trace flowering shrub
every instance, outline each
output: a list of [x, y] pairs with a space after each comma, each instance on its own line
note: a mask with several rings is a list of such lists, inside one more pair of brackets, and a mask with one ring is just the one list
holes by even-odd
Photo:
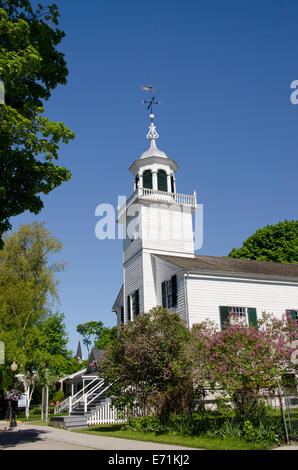
[[101, 363], [97, 366], [99, 375], [105, 379], [111, 386], [108, 392], [112, 397], [113, 404], [120, 409], [124, 407], [128, 409], [133, 407], [166, 417], [171, 411], [182, 412], [186, 410], [192, 386], [191, 363], [187, 358], [186, 347], [190, 340], [190, 333], [178, 314], [171, 314], [166, 310], [160, 307], [155, 307], [148, 313], [137, 316], [135, 320], [122, 327], [118, 338], [108, 349], [106, 354]]
[[209, 321], [194, 325], [192, 331], [193, 344], [192, 344], [195, 361], [198, 365], [195, 373], [196, 379], [200, 384], [207, 383], [214, 387], [217, 386], [224, 391], [223, 395], [231, 397], [234, 403], [237, 416], [242, 422], [252, 414], [258, 403], [259, 393], [262, 388], [271, 388], [276, 387], [277, 381], [285, 373], [294, 369], [290, 359], [293, 351], [291, 344], [297, 333], [297, 324], [285, 316], [280, 320], [268, 314], [263, 314], [262, 318], [258, 323], [258, 328], [251, 327], [236, 318], [226, 323], [225, 327], [222, 331], [218, 331], [215, 324]]

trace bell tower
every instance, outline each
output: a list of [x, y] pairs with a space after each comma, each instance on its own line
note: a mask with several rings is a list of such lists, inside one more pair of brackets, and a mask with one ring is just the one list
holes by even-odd
[[155, 261], [154, 254], [190, 257], [194, 257], [192, 214], [197, 209], [196, 192], [191, 195], [177, 194], [175, 173], [178, 169], [177, 163], [157, 147], [156, 141], [159, 137], [154, 122], [154, 115], [151, 111], [149, 131], [146, 136], [150, 141], [150, 146], [139, 158], [133, 162], [129, 169], [133, 176], [133, 192], [124, 205], [118, 209], [118, 223], [123, 224], [123, 232], [125, 236], [123, 243], [124, 291], [124, 313], [125, 323], [136, 315], [135, 305], [135, 297], [137, 298], [138, 304], [137, 312], [146, 312], [160, 303], [157, 298], [155, 282]]

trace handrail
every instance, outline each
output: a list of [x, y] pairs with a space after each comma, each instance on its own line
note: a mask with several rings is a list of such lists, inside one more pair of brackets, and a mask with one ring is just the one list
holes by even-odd
[[179, 193], [168, 192], [149, 188], [138, 187], [130, 196], [118, 210], [118, 214], [119, 218], [123, 212], [130, 204], [134, 199], [139, 198], [143, 198], [155, 196], [157, 196], [153, 198], [162, 202], [167, 202], [172, 200], [174, 202], [178, 204], [187, 205], [197, 207], [197, 196], [195, 191], [193, 195], [187, 195]]
[[107, 390], [109, 389], [110, 385], [108, 385], [104, 388], [88, 402], [88, 395], [85, 396], [84, 409], [85, 414], [87, 411], [88, 404], [89, 404], [94, 400], [100, 396]]
[[188, 205], [195, 206], [197, 205], [196, 196], [196, 192], [192, 195], [188, 195], [177, 193], [168, 192], [149, 188], [138, 188], [138, 197], [142, 198], [147, 197], [153, 196], [157, 196], [158, 197], [155, 199], [159, 199], [165, 201], [173, 200], [175, 203]]
[[[74, 395], [70, 397], [69, 404], [69, 414], [70, 414], [74, 405], [83, 399], [84, 400], [85, 393], [86, 389], [96, 381], [98, 381], [98, 379], [96, 378], [89, 382], [80, 390]], [[75, 400], [73, 399], [76, 397], [77, 397]]]
[[68, 408], [69, 406], [70, 397], [67, 397], [67, 398], [57, 405], [54, 406], [54, 414], [56, 414], [62, 412], [63, 410]]
[[89, 395], [93, 394], [96, 390], [100, 389], [104, 384], [104, 379], [102, 379], [98, 384], [84, 396], [84, 411], [86, 414], [87, 410], [88, 404], [92, 402], [92, 401], [103, 393], [109, 386], [96, 395], [88, 402], [88, 399]]

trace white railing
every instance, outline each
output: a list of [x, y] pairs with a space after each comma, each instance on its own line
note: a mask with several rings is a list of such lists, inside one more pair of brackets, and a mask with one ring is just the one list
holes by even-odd
[[[97, 387], [98, 381], [99, 379], [96, 378], [86, 384], [83, 389], [79, 390], [76, 394], [70, 397], [69, 398], [69, 414], [71, 413], [74, 406], [74, 405], [84, 401], [85, 394], [89, 392], [88, 388], [95, 382]], [[103, 383], [103, 379], [101, 382]]]
[[61, 413], [69, 409], [69, 405], [70, 399], [72, 397], [69, 397], [67, 398], [57, 405], [55, 403], [54, 408], [54, 414]]
[[145, 188], [138, 188], [137, 190], [139, 198], [152, 199], [161, 202], [171, 202], [179, 204], [193, 206], [197, 206], [196, 194], [190, 195], [181, 194], [177, 193], [172, 193], [153, 189]]
[[193, 195], [188, 195], [177, 193], [173, 193], [152, 189], [138, 187], [131, 195], [128, 199], [122, 206], [118, 208], [118, 217], [120, 218], [125, 211], [128, 206], [137, 198], [144, 199], [148, 199], [160, 202], [171, 202], [179, 204], [188, 206], [197, 207], [197, 196], [195, 191]]
[[[87, 413], [88, 405], [94, 400], [101, 396], [110, 386], [110, 385], [105, 386], [107, 387], [103, 387], [104, 383], [104, 380], [103, 380], [96, 385], [84, 395], [84, 413]], [[91, 399], [88, 397], [92, 396], [92, 398]], [[99, 393], [95, 393], [98, 391], [99, 391]], [[100, 391], [98, 390], [101, 389]]]
[[[120, 412], [109, 402], [96, 409], [87, 420], [87, 424], [89, 425], [108, 424], [112, 424], [123, 423], [127, 421], [126, 411]], [[135, 417], [140, 416], [143, 414], [139, 408], [136, 406], [131, 414]]]
[[122, 423], [126, 421], [125, 417], [119, 417], [119, 414], [115, 407], [112, 406], [110, 402], [108, 402], [102, 406], [94, 412], [92, 414], [88, 419], [87, 421], [88, 425], [109, 424], [113, 424]]

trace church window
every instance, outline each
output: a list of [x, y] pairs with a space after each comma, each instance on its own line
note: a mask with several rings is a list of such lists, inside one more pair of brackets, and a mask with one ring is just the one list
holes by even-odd
[[233, 316], [240, 320], [244, 321], [249, 326], [257, 327], [257, 312], [255, 308], [240, 307], [234, 306], [220, 306], [220, 317], [221, 329], [224, 329], [227, 323], [231, 323]]
[[170, 278], [172, 279], [162, 282], [162, 306], [165, 308], [175, 308], [177, 305], [177, 276], [175, 275]]
[[151, 189], [153, 188], [152, 183], [152, 174], [151, 170], [145, 170], [143, 174], [143, 188]]
[[157, 176], [158, 184], [158, 190], [161, 191], [168, 192], [167, 181], [167, 173], [163, 170], [158, 170]]

